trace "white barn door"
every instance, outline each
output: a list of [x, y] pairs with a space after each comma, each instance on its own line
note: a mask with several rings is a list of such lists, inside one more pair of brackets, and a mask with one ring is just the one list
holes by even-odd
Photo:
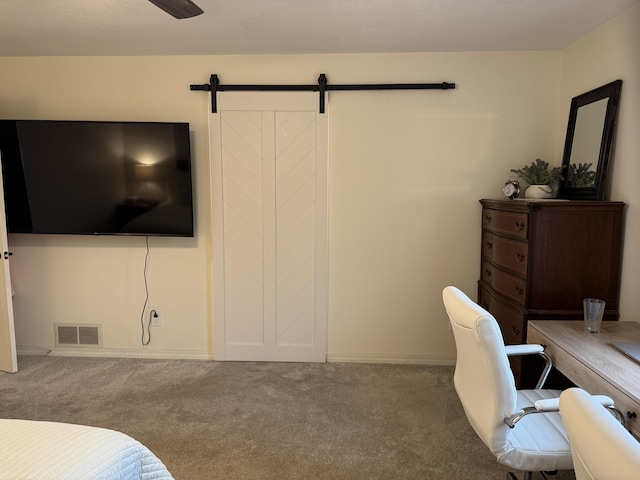
[[217, 360], [236, 360], [326, 362], [327, 286], [328, 279], [327, 268], [327, 114], [318, 114], [318, 94], [311, 92], [217, 92], [217, 113], [211, 115], [212, 188], [214, 235], [214, 355]]

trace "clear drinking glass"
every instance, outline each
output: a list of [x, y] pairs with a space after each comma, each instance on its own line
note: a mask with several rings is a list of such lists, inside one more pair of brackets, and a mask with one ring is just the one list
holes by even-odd
[[592, 298], [587, 298], [583, 300], [584, 313], [585, 331], [591, 333], [598, 333], [600, 329], [606, 304], [603, 300]]

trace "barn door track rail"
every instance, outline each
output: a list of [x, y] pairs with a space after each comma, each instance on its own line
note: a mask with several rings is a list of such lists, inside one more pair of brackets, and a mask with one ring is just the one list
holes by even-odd
[[221, 85], [217, 74], [211, 74], [209, 84], [202, 84], [190, 85], [190, 90], [195, 91], [207, 91], [211, 92], [211, 101], [212, 113], [217, 113], [217, 91], [315, 91], [319, 92], [319, 113], [325, 114], [325, 93], [329, 91], [372, 90], [432, 90], [436, 89], [443, 90], [455, 89], [457, 84], [448, 82], [436, 83], [409, 83], [387, 84], [353, 84], [329, 85], [325, 74], [320, 74], [317, 84], [302, 85]]

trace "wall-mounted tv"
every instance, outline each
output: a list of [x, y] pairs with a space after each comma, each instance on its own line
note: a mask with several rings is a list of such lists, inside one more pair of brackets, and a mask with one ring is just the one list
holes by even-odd
[[194, 236], [193, 205], [189, 124], [184, 123], [22, 120], [0, 120], [0, 146], [8, 233], [64, 234]]

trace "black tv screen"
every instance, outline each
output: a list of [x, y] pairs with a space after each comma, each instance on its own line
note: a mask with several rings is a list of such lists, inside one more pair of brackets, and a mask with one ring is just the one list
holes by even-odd
[[8, 233], [194, 236], [189, 124], [182, 123], [20, 120], [0, 120], [0, 150], [3, 174]]

